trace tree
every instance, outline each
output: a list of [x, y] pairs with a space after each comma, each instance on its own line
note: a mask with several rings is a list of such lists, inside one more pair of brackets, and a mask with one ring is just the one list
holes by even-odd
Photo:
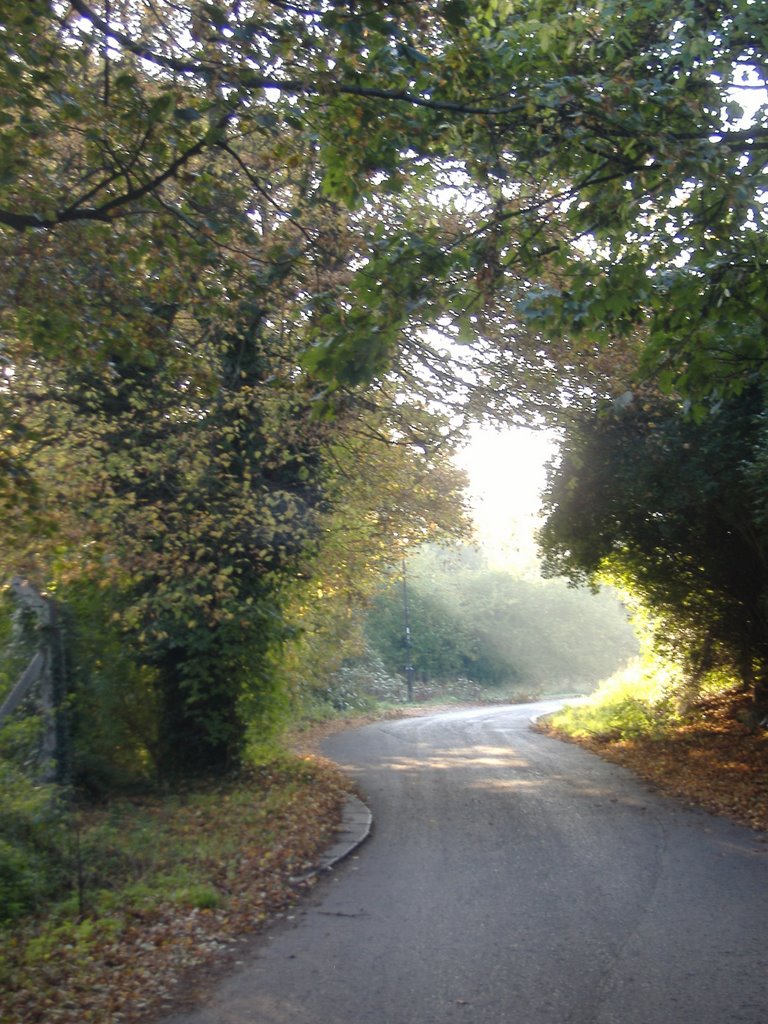
[[[762, 371], [763, 294], [765, 105], [744, 126], [730, 89], [755, 97], [765, 77], [764, 13], [748, 0], [610, 2], [576, 9], [557, 0], [490, 0], [480, 3], [326, 2], [312, 8], [262, 0], [222, 4], [76, 0], [65, 18], [56, 4], [37, 1], [5, 10], [6, 57], [2, 67], [13, 100], [6, 112], [6, 180], [0, 222], [12, 230], [57, 229], [78, 223], [112, 226], [159, 208], [171, 210], [195, 233], [225, 238], [226, 226], [199, 193], [214, 190], [245, 211], [253, 186], [275, 202], [263, 164], [252, 162], [246, 141], [270, 152], [272, 171], [290, 173], [351, 211], [360, 255], [351, 274], [308, 296], [307, 365], [337, 386], [364, 382], [419, 352], [445, 373], [447, 363], [424, 347], [422, 328], [434, 324], [463, 343], [481, 335], [493, 341], [494, 360], [473, 356], [500, 387], [495, 406], [507, 415], [554, 411], [562, 394], [579, 397], [584, 372], [590, 386], [612, 387], [629, 351], [645, 350], [645, 369], [697, 396], [740, 387], [745, 373]], [[302, 213], [277, 199], [276, 215], [302, 225]]]
[[[429, 679], [443, 681], [465, 678], [484, 686], [513, 686], [524, 692], [572, 687], [590, 687], [636, 651], [633, 633], [615, 597], [608, 592], [597, 597], [585, 590], [574, 591], [557, 581], [533, 581], [516, 577], [474, 560], [465, 548], [443, 552], [426, 546], [409, 559], [407, 575], [414, 667]], [[366, 633], [372, 648], [390, 671], [402, 671], [405, 658], [402, 583], [396, 578], [376, 596], [366, 620]]]
[[[25, 570], [42, 583], [79, 596], [84, 587], [103, 587], [105, 603], [136, 658], [138, 675], [148, 668], [159, 721], [150, 740], [160, 773], [225, 769], [239, 760], [247, 720], [270, 718], [277, 682], [272, 660], [288, 630], [283, 615], [286, 584], [311, 575], [324, 512], [338, 499], [338, 445], [363, 417], [350, 396], [337, 402], [332, 420], [323, 417], [316, 383], [299, 369], [298, 354], [310, 322], [307, 297], [330, 290], [361, 252], [351, 241], [351, 220], [321, 195], [312, 160], [296, 179], [295, 168], [303, 137], [291, 125], [266, 118], [266, 136], [239, 134], [238, 143], [187, 147], [198, 119], [190, 105], [175, 120], [160, 94], [163, 83], [122, 66], [87, 42], [77, 55], [63, 43], [71, 29], [64, 25], [24, 39], [8, 65], [9, 76], [23, 65], [36, 88], [16, 92], [19, 131], [70, 203], [71, 213], [6, 240], [6, 368], [1, 387], [9, 439], [5, 542], [10, 571]], [[85, 214], [75, 198], [87, 161], [98, 150], [104, 163], [102, 185], [112, 197], [97, 215]], [[399, 445], [410, 452], [412, 473], [428, 480], [431, 461], [420, 463], [415, 442], [432, 435], [431, 415], [422, 409], [400, 433]], [[134, 183], [180, 146], [185, 150], [183, 182], [180, 165], [146, 189]], [[397, 442], [392, 412], [377, 417], [382, 450]], [[380, 522], [380, 543], [390, 530], [419, 531], [402, 513]], [[9, 20], [42, 25], [48, 5], [34, 5]], [[22, 175], [18, 180], [26, 199], [37, 203], [39, 180]], [[180, 83], [173, 95], [206, 106], [206, 97]], [[86, 693], [81, 694], [79, 721], [87, 732]], [[444, 473], [443, 509], [455, 483]], [[401, 508], [420, 511], [419, 490]], [[138, 144], [130, 158], [115, 144]], [[26, 121], [34, 115], [37, 131], [28, 138]], [[125, 202], [132, 216], [112, 216]], [[54, 302], [49, 282], [61, 284]], [[207, 146], [207, 162], [193, 164]], [[358, 460], [371, 453], [358, 443]]]
[[[40, 581], [79, 595], [86, 581], [110, 590], [109, 606], [137, 660], [135, 679], [150, 669], [159, 721], [153, 731], [152, 750], [160, 773], [224, 769], [238, 761], [248, 720], [270, 720], [280, 679], [274, 659], [291, 627], [297, 593], [313, 586], [327, 592], [365, 590], [362, 574], [392, 558], [398, 546], [443, 531], [461, 531], [459, 477], [445, 463], [454, 443], [446, 422], [419, 403], [395, 403], [385, 384], [362, 400], [344, 399], [330, 419], [319, 415], [314, 382], [299, 370], [294, 351], [302, 335], [289, 299], [304, 287], [310, 246], [288, 258], [284, 240], [293, 230], [278, 223], [270, 235], [246, 223], [238, 235], [239, 253], [227, 263], [219, 258], [200, 283], [208, 243], [178, 245], [180, 257], [169, 265], [153, 257], [144, 274], [125, 278], [133, 293], [121, 294], [126, 346], [144, 322], [132, 318], [142, 302], [162, 314], [165, 352], [131, 351], [115, 340], [110, 360], [74, 369], [66, 355], [16, 359], [3, 387], [19, 433], [13, 453], [30, 483], [36, 502], [13, 503], [5, 528], [9, 572], [23, 569]], [[247, 244], [262, 252], [270, 241], [283, 261], [246, 277], [247, 294], [235, 291], [244, 278], [239, 265]], [[108, 301], [82, 267], [81, 309], [92, 310], [95, 322], [109, 322]], [[85, 258], [94, 271], [109, 264], [110, 251], [89, 231], [91, 246]], [[172, 237], [177, 223], [158, 220], [151, 227]], [[318, 210], [315, 231], [340, 221]], [[164, 272], [173, 278], [173, 302], [159, 306], [168, 284]], [[316, 282], [337, 269], [316, 266], [311, 270]], [[90, 719], [80, 714], [86, 734]], [[81, 660], [81, 673], [94, 675]]]
[[[35, 0], [0, 6], [0, 84], [4, 92], [0, 143], [1, 423], [8, 546], [50, 581], [91, 571], [125, 594], [126, 628], [151, 647], [177, 713], [180, 689], [189, 697], [181, 718], [210, 724], [207, 760], [222, 765], [242, 740], [241, 689], [224, 684], [247, 673], [235, 605], [252, 599], [247, 626], [262, 665], [278, 621], [284, 583], [305, 574], [324, 497], [324, 463], [353, 410], [386, 393], [388, 440], [413, 439], [440, 402], [456, 431], [466, 417], [538, 420], [625, 390], [642, 352], [647, 373], [664, 368], [662, 385], [684, 387], [691, 398], [740, 389], [745, 372], [762, 373], [764, 185], [765, 108], [748, 128], [737, 125], [727, 88], [744, 67], [763, 82], [764, 13], [756, 4], [608, 0], [597, 9], [540, 0], [422, 3], [393, 0], [325, 0], [316, 6], [259, 0], [175, 3], [164, 0]], [[222, 717], [216, 725], [196, 675], [220, 672]], [[397, 418], [405, 393], [414, 421]], [[243, 349], [257, 365], [238, 366]]]
[[545, 497], [548, 516], [540, 536], [550, 572], [566, 574], [574, 583], [604, 578], [618, 582], [642, 599], [661, 624], [656, 637], [675, 660], [685, 660], [694, 687], [712, 667], [725, 666], [760, 700], [765, 700], [768, 675], [768, 648], [766, 535], [755, 485], [764, 451], [764, 397], [755, 389], [727, 402], [700, 424], [685, 417], [678, 403], [650, 394], [579, 420], [570, 431], [560, 463], [553, 468]]
[[281, 659], [282, 670], [300, 701], [314, 690], [326, 690], [329, 677], [346, 659], [358, 657], [365, 648], [364, 621], [383, 579], [414, 548], [429, 542], [451, 543], [466, 537], [471, 529], [464, 504], [465, 475], [451, 463], [456, 441], [442, 417], [406, 403], [394, 404], [386, 393], [366, 407], [348, 411], [344, 432], [336, 435], [327, 453], [324, 495], [326, 504], [321, 524], [321, 539], [311, 563], [311, 571], [288, 587], [287, 619], [295, 632]]
[[278, 592], [282, 578], [293, 575], [317, 529], [316, 510], [321, 497], [318, 477], [325, 427], [312, 419], [309, 402], [286, 376], [290, 368], [271, 352], [259, 318], [245, 307], [242, 319], [196, 348], [193, 362], [147, 370], [114, 364], [109, 379], [30, 368], [14, 377], [14, 397], [34, 450], [25, 459], [44, 503], [48, 536], [37, 535], [23, 507], [17, 513], [10, 559], [50, 585], [90, 579], [121, 595], [115, 614], [123, 623], [125, 641], [140, 651], [139, 661], [156, 668], [159, 707], [158, 754], [161, 771], [192, 769], [220, 770], [237, 758], [245, 726], [239, 705], [247, 691], [256, 696], [268, 689], [266, 657], [280, 635]]

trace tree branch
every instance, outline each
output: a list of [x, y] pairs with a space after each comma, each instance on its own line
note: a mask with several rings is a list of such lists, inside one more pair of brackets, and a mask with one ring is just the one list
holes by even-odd
[[[108, 222], [114, 218], [119, 209], [157, 191], [165, 182], [174, 177], [179, 170], [193, 158], [212, 146], [211, 138], [207, 135], [199, 139], [160, 173], [141, 184], [135, 186], [95, 207], [81, 207], [82, 198], [59, 211], [51, 217], [44, 217], [37, 214], [22, 214], [7, 210], [0, 209], [0, 224], [18, 231], [29, 229], [49, 229], [65, 223], [85, 220]], [[229, 121], [231, 114], [221, 120], [222, 125]]]
[[427, 95], [351, 84], [342, 82], [333, 82], [324, 87], [302, 79], [285, 79], [245, 72], [241, 69], [227, 75], [220, 65], [214, 69], [199, 61], [183, 60], [159, 53], [146, 44], [138, 42], [100, 17], [84, 0], [71, 0], [72, 7], [95, 28], [107, 35], [137, 57], [176, 73], [207, 79], [215, 75], [218, 82], [233, 88], [270, 89], [294, 95], [349, 95], [468, 115], [498, 115], [523, 112], [527, 105], [521, 102], [509, 106], [495, 107], [473, 105], [450, 101], [437, 100]]

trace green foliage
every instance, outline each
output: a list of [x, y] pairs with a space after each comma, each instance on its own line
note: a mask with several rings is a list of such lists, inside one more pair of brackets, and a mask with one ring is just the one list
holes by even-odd
[[693, 687], [715, 668], [726, 669], [761, 699], [768, 670], [765, 552], [766, 538], [761, 519], [759, 491], [754, 489], [764, 451], [764, 399], [759, 389], [753, 389], [737, 399], [726, 400], [708, 418], [696, 423], [672, 401], [638, 395], [633, 401], [579, 421], [571, 428], [560, 465], [553, 468], [546, 496], [548, 519], [540, 535], [550, 572], [563, 572], [573, 580], [608, 577], [636, 595], [656, 619], [656, 645], [684, 666]]
[[680, 697], [686, 688], [682, 673], [672, 665], [652, 656], [647, 655], [633, 660], [626, 668], [601, 683], [592, 695], [576, 705], [569, 705], [546, 719], [553, 727], [577, 738], [582, 737], [606, 740], [631, 739], [637, 736], [660, 734], [670, 725], [679, 720], [681, 710]]
[[350, 659], [331, 675], [327, 689], [312, 691], [315, 698], [339, 712], [362, 712], [371, 711], [381, 704], [393, 704], [402, 703], [406, 696], [402, 678], [389, 673], [380, 657], [367, 651], [361, 656]]
[[[505, 681], [503, 674], [509, 666], [497, 666], [479, 650], [479, 639], [474, 631], [466, 626], [455, 609], [445, 609], [439, 595], [435, 595], [419, 587], [416, 581], [408, 583], [408, 599], [412, 646], [411, 662], [416, 672], [426, 674], [434, 678], [460, 677], [467, 674], [471, 665], [478, 678], [489, 684]], [[373, 644], [391, 670], [403, 671], [407, 655], [404, 636], [404, 596], [401, 583], [395, 582], [375, 603], [367, 618], [366, 629], [369, 642]]]
[[[113, 727], [103, 734], [102, 755], [117, 741], [110, 771], [140, 774], [141, 764], [131, 765], [131, 745], [141, 761], [149, 753], [158, 772], [227, 770], [237, 765], [246, 733], [240, 702], [247, 697], [254, 715], [261, 714], [257, 691], [273, 692], [268, 659], [283, 635], [278, 592], [282, 579], [293, 574], [317, 531], [315, 509], [319, 501], [319, 448], [325, 432], [314, 420], [309, 400], [287, 380], [286, 354], [275, 354], [250, 299], [227, 324], [197, 321], [212, 334], [160, 370], [116, 359], [104, 373], [28, 366], [13, 377], [17, 409], [30, 432], [47, 427], [28, 464], [58, 518], [48, 526], [53, 538], [43, 545], [23, 512], [5, 526], [15, 545], [8, 560], [32, 562], [36, 575], [72, 596], [79, 646], [73, 665], [80, 678], [80, 719], [107, 720], [116, 703], [133, 704], [141, 737], [118, 736]], [[80, 766], [96, 767], [87, 726]]]
[[[377, 698], [388, 699], [387, 693], [401, 687], [381, 666], [369, 660], [363, 627], [366, 609], [394, 562], [411, 547], [432, 540], [449, 544], [468, 533], [463, 493], [464, 475], [450, 463], [454, 442], [441, 436], [446, 427], [443, 417], [428, 413], [418, 405], [399, 402], [397, 427], [391, 429], [383, 395], [376, 406], [357, 414], [350, 432], [336, 439], [332, 449], [333, 473], [326, 476], [326, 511], [323, 517], [322, 541], [312, 559], [312, 577], [295, 581], [287, 591], [286, 618], [293, 631], [280, 654], [279, 673], [301, 719], [349, 708], [369, 709], [373, 682]], [[413, 439], [410, 444], [400, 435], [407, 430]]]
[[[619, 604], [607, 594], [597, 597], [585, 591], [575, 592], [560, 584], [528, 581], [497, 571], [451, 564], [450, 554], [445, 560], [428, 551], [410, 562], [406, 578], [412, 643], [412, 663], [418, 675], [431, 680], [467, 679], [487, 687], [517, 688], [522, 691], [588, 687], [637, 650], [633, 635]], [[365, 624], [369, 642], [391, 673], [402, 673], [405, 663], [404, 630], [404, 597], [401, 580], [396, 580], [376, 598]]]
[[[239, 763], [251, 712], [268, 724], [287, 684], [273, 670], [289, 626], [317, 627], [304, 596], [319, 578], [339, 594], [335, 532], [343, 532], [344, 473], [402, 445], [411, 457], [397, 462], [397, 489], [387, 488], [385, 471], [368, 477], [352, 509], [364, 542], [400, 550], [442, 521], [456, 487], [439, 456], [462, 418], [559, 419], [565, 404], [582, 405], [625, 388], [640, 364], [668, 390], [678, 386], [700, 415], [705, 397], [741, 394], [747, 377], [764, 374], [765, 103], [743, 129], [729, 90], [745, 68], [762, 83], [764, 23], [759, 3], [610, 2], [597, 9], [541, 0], [501, 3], [287, 5], [119, 0], [103, 9], [79, 1], [65, 18], [55, 5], [36, 0], [0, 12], [0, 334], [0, 407], [4, 572], [24, 571], [44, 586], [104, 587], [116, 621], [106, 644], [111, 655], [120, 634], [131, 653], [125, 672], [109, 676], [83, 653], [79, 713], [105, 723], [122, 681], [157, 718], [118, 734], [113, 769], [142, 772], [150, 754], [158, 771], [224, 770]], [[498, 681], [525, 670], [495, 649], [493, 630], [475, 623], [471, 638], [446, 630], [427, 654], [433, 665]], [[416, 595], [435, 639], [450, 616]], [[81, 750], [81, 764], [108, 763], [107, 742]], [[414, 500], [403, 500], [408, 470], [414, 470]], [[426, 329], [436, 327], [456, 345], [451, 349]]]
[[74, 744], [73, 782], [95, 796], [146, 783], [155, 777], [157, 752], [157, 673], [141, 663], [118, 622], [127, 600], [115, 588], [107, 588], [95, 581], [83, 579], [60, 588], [57, 597], [64, 611], [68, 661], [69, 688], [67, 713]]
[[[300, 724], [324, 721], [351, 714], [375, 714], [383, 708], [403, 706], [409, 699], [406, 681], [403, 675], [388, 671], [381, 657], [368, 649], [360, 654], [348, 657], [342, 666], [324, 679], [325, 685], [318, 683], [304, 693], [298, 712]], [[480, 703], [490, 701], [522, 701], [534, 698], [536, 687], [525, 690], [514, 684], [490, 686], [461, 676], [428, 677], [420, 672], [413, 682], [413, 700], [419, 704], [460, 702], [465, 703]]]
[[[229, 770], [239, 763], [248, 728], [270, 732], [279, 716], [285, 680], [276, 670], [282, 645], [292, 631], [290, 603], [307, 581], [325, 571], [317, 538], [340, 533], [350, 521], [328, 523], [352, 493], [347, 482], [361, 462], [384, 468], [367, 476], [354, 506], [367, 550], [374, 552], [395, 535], [429, 534], [456, 494], [455, 475], [415, 447], [443, 430], [423, 406], [413, 414], [413, 441], [399, 445], [406, 406], [394, 412], [392, 395], [329, 401], [299, 364], [314, 332], [330, 329], [323, 317], [340, 308], [350, 266], [370, 260], [372, 214], [354, 238], [354, 220], [318, 193], [314, 149], [306, 144], [308, 124], [263, 96], [253, 111], [258, 130], [213, 142], [202, 130], [230, 107], [205, 89], [151, 78], [129, 52], [102, 69], [98, 45], [92, 62], [77, 63], [50, 25], [22, 61], [48, 46], [57, 53], [39, 103], [39, 162], [65, 194], [75, 188], [57, 146], [69, 147], [85, 165], [97, 151], [116, 173], [79, 200], [72, 196], [56, 231], [5, 236], [0, 256], [14, 300], [9, 304], [4, 364], [14, 368], [0, 382], [11, 447], [6, 495], [12, 512], [3, 523], [5, 572], [23, 571], [72, 599], [73, 678], [80, 778], [96, 789], [147, 774]], [[112, 211], [139, 198], [121, 194], [122, 168], [131, 178], [163, 165], [168, 145], [185, 157], [167, 178], [147, 180], [135, 217], [112, 219]], [[64, 89], [64, 68], [71, 72], [81, 111], [59, 108], [55, 81]], [[41, 197], [31, 181], [13, 201], [34, 208]], [[56, 304], [46, 301], [50, 276], [68, 281]], [[405, 474], [425, 480], [406, 498]], [[93, 152], [80, 146], [92, 129]], [[406, 265], [401, 232], [398, 262]], [[36, 226], [51, 218], [32, 214]], [[131, 129], [147, 120], [139, 137]]]
[[39, 710], [31, 701], [27, 700], [10, 718], [6, 719], [0, 732], [0, 759], [23, 770], [33, 771], [38, 767], [37, 758], [42, 737], [43, 725]]
[[[696, 397], [718, 390], [738, 390], [744, 370], [762, 372], [764, 207], [765, 103], [745, 129], [736, 97], [762, 98], [752, 86], [763, 82], [764, 21], [760, 5], [740, 0], [700, 7], [687, 0], [601, 3], [599, 10], [557, 2], [330, 5], [319, 12], [295, 6], [137, 2], [102, 13], [83, 3], [63, 24], [44, 2], [5, 12], [0, 27], [7, 45], [0, 73], [8, 100], [4, 105], [0, 219], [11, 230], [84, 227], [91, 241], [106, 233], [121, 240], [108, 264], [127, 295], [147, 289], [141, 273], [170, 253], [171, 264], [210, 259], [210, 238], [227, 245], [241, 232], [237, 212], [253, 211], [253, 223], [279, 225], [275, 245], [265, 245], [252, 271], [263, 280], [280, 280], [287, 263], [316, 243], [339, 274], [323, 276], [302, 292], [294, 322], [308, 314], [307, 363], [335, 386], [382, 375], [427, 322], [465, 338], [482, 334], [496, 343], [496, 364], [513, 368], [552, 404], [559, 394], [546, 369], [550, 358], [570, 383], [594, 372], [600, 384], [617, 375], [624, 335], [646, 325], [645, 363]], [[92, 352], [97, 336], [78, 318], [74, 290], [46, 302], [44, 278], [33, 271], [15, 291], [14, 331], [55, 351]], [[157, 306], [144, 305], [146, 332], [132, 333], [125, 301], [119, 301], [102, 338], [130, 353], [152, 350], [163, 331]], [[340, 261], [326, 234], [314, 231], [313, 212], [334, 205], [353, 230], [356, 259]], [[171, 210], [184, 228], [158, 248], [132, 234], [140, 219]], [[21, 260], [7, 260], [8, 272], [17, 277]], [[66, 279], [73, 284], [80, 274], [71, 261]], [[504, 332], [516, 335], [516, 353], [505, 343]], [[450, 202], [458, 189], [469, 202]]]
[[61, 889], [66, 871], [68, 843], [63, 812], [57, 801], [56, 788], [33, 782], [6, 760], [0, 760], [0, 924], [6, 925], [29, 913], [39, 909]]

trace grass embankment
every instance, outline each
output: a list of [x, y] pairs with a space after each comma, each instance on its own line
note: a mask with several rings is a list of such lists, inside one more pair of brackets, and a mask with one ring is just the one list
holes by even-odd
[[675, 702], [664, 696], [668, 692], [666, 679], [643, 688], [621, 679], [609, 683], [581, 706], [570, 707], [539, 722], [538, 729], [559, 738], [576, 742], [610, 760], [625, 766], [666, 794], [768, 833], [768, 731], [756, 722], [750, 699], [732, 689], [702, 697], [683, 712], [677, 711]]
[[251, 769], [236, 780], [136, 799], [117, 798], [102, 808], [78, 808], [61, 817], [56, 841], [66, 882], [56, 899], [35, 915], [24, 916], [0, 931], [1, 1024], [66, 1024], [131, 1022], [169, 1008], [182, 993], [189, 994], [190, 969], [226, 960], [226, 951], [235, 947], [239, 937], [253, 934], [262, 922], [289, 906], [312, 883], [295, 881], [332, 839], [347, 786], [335, 768], [317, 758], [281, 755]]

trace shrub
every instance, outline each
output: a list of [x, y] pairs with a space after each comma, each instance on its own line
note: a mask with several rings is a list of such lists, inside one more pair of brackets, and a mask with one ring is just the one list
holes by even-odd
[[8, 763], [0, 762], [0, 922], [7, 924], [36, 909], [65, 885], [68, 842], [63, 814], [57, 802], [57, 792], [54, 787], [37, 785]]
[[549, 718], [550, 725], [573, 736], [603, 739], [628, 739], [644, 734], [658, 732], [680, 716], [680, 697], [684, 690], [684, 678], [681, 670], [652, 656], [635, 659], [623, 670], [601, 683], [597, 690], [581, 704], [566, 707]]

